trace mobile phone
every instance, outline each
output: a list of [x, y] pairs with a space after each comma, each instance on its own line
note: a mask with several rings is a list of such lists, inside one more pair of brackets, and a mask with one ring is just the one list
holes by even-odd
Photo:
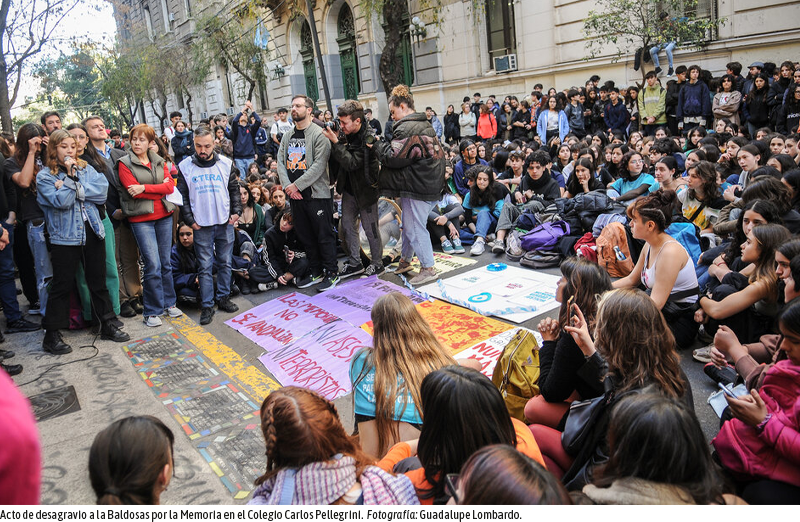
[[574, 305], [575, 297], [574, 295], [569, 298], [567, 305], [568, 305], [568, 324], [569, 326], [573, 326], [573, 319], [575, 316]]
[[718, 387], [728, 396], [732, 398], [737, 399], [738, 397], [726, 386], [721, 383], [718, 383]]

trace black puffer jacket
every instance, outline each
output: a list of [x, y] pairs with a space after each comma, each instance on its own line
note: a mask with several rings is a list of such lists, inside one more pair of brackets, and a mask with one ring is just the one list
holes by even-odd
[[575, 234], [579, 229], [583, 232], [592, 231], [594, 223], [599, 215], [608, 213], [625, 214], [625, 207], [617, 203], [606, 194], [603, 189], [586, 193], [578, 194], [573, 198], [560, 198], [555, 200], [553, 210], [559, 213], [562, 219], [568, 222]]
[[445, 159], [444, 152], [432, 126], [423, 113], [413, 113], [394, 123], [391, 142], [381, 141], [375, 144], [374, 149], [382, 165], [379, 181], [379, 191], [382, 196], [391, 197], [404, 197], [424, 201], [437, 201], [445, 185]]
[[332, 144], [331, 157], [338, 165], [338, 176], [336, 187], [337, 193], [342, 194], [346, 191], [354, 196], [359, 209], [364, 209], [378, 202], [377, 180], [380, 167], [376, 154], [364, 144], [369, 127], [362, 123], [360, 132], [346, 136], [346, 141], [340, 140], [337, 144]]

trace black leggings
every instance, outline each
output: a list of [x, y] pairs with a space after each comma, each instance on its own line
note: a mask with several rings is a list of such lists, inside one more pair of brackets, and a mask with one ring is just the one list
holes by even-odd
[[54, 330], [67, 329], [69, 325], [70, 294], [75, 284], [75, 274], [80, 263], [87, 275], [86, 280], [90, 293], [92, 306], [95, 312], [95, 318], [103, 322], [115, 317], [105, 280], [106, 261], [104, 240], [97, 237], [91, 229], [88, 223], [85, 223], [86, 243], [82, 246], [69, 246], [52, 244], [51, 249], [51, 259], [53, 267], [53, 277], [47, 303], [46, 314], [42, 324], [45, 330]]
[[[711, 335], [715, 334], [720, 325], [728, 326], [736, 335], [739, 341], [743, 344], [757, 341], [763, 335], [771, 332], [774, 318], [765, 316], [758, 313], [752, 307], [724, 319], [718, 320], [710, 319], [704, 330]], [[748, 286], [749, 282], [747, 277], [737, 272], [730, 272], [725, 276], [720, 284], [713, 290], [712, 299], [718, 302]]]

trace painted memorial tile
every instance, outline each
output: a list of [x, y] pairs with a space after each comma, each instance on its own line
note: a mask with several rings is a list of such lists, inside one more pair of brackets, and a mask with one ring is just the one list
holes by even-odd
[[364, 346], [372, 346], [372, 337], [362, 329], [354, 326], [345, 321], [337, 321], [320, 327], [288, 345], [272, 350], [258, 358], [272, 374], [285, 386], [292, 385], [312, 389], [331, 401], [352, 391], [349, 375], [350, 361], [355, 353]]
[[193, 347], [186, 342], [174, 332], [167, 332], [132, 342], [124, 347], [126, 355], [130, 358], [132, 363], [137, 366], [146, 361], [152, 361], [171, 357], [188, 352], [193, 351]]
[[192, 440], [211, 434], [232, 426], [243, 424], [258, 423], [260, 407], [231, 383], [228, 380], [202, 388], [184, 391], [177, 391], [170, 394], [164, 394], [159, 396], [163, 404], [188, 436]]
[[194, 445], [212, 469], [236, 500], [242, 500], [249, 497], [255, 480], [266, 471], [266, 458], [264, 454], [264, 439], [260, 427], [260, 419], [256, 418], [251, 424], [239, 425], [195, 441]]
[[154, 389], [156, 393], [164, 393], [170, 390], [209, 386], [214, 379], [219, 380], [225, 379], [218, 370], [214, 368], [199, 353], [193, 352], [151, 362], [142, 363], [141, 367], [137, 368], [140, 375], [148, 386]]

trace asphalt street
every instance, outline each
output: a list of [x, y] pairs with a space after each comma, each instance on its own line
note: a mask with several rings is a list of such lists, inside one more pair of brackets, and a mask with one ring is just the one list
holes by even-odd
[[[175, 433], [175, 477], [161, 501], [167, 504], [212, 504], [243, 503], [252, 484], [231, 484], [229, 478], [237, 476], [237, 469], [222, 469], [209, 463], [208, 454], [217, 444], [238, 445], [247, 457], [251, 475], [264, 466], [263, 444], [258, 427], [257, 414], [243, 416], [247, 420], [236, 426], [226, 425], [228, 412], [224, 407], [209, 411], [211, 425], [219, 421], [226, 430], [224, 437], [193, 432], [180, 422], [179, 415], [165, 407], [164, 396], [159, 396], [141, 368], [134, 365], [136, 358], [120, 344], [104, 341], [85, 330], [65, 333], [65, 340], [74, 347], [73, 354], [57, 357], [44, 353], [41, 348], [43, 332], [8, 334], [2, 348], [16, 350], [17, 356], [7, 362], [24, 364], [24, 372], [14, 378], [24, 395], [37, 398], [37, 411], [63, 414], [38, 422], [42, 443], [43, 469], [41, 500], [42, 504], [92, 504], [95, 500], [88, 477], [88, 453], [95, 435], [115, 420], [132, 415], [153, 415], [163, 420]], [[151, 328], [144, 325], [141, 316], [124, 320], [124, 329], [133, 341], [158, 335], [202, 356], [205, 366], [225, 377], [240, 391], [245, 410], [257, 410], [266, 394], [279, 385], [258, 360], [263, 350], [223, 322], [236, 315], [218, 312], [210, 325], [199, 327], [199, 309], [184, 308], [185, 317], [171, 321], [166, 319], [161, 327]], [[683, 368], [692, 383], [696, 413], [709, 440], [717, 433], [719, 420], [705, 401], [715, 389], [714, 383], [703, 374], [702, 365], [691, 360], [691, 350], [681, 352]], [[290, 289], [234, 297], [241, 311], [294, 290]], [[348, 395], [335, 401], [346, 430], [353, 428], [352, 398]], [[443, 275], [448, 277], [497, 261], [508, 262], [487, 252], [475, 259], [478, 263]], [[541, 318], [558, 314], [555, 310], [520, 325], [534, 330]], [[402, 284], [396, 275], [386, 273], [381, 279]], [[71, 385], [75, 397], [64, 395]], [[25, 298], [20, 296], [21, 309], [26, 310]], [[558, 269], [546, 269], [545, 273], [558, 274]], [[312, 295], [314, 287], [300, 291]]]

